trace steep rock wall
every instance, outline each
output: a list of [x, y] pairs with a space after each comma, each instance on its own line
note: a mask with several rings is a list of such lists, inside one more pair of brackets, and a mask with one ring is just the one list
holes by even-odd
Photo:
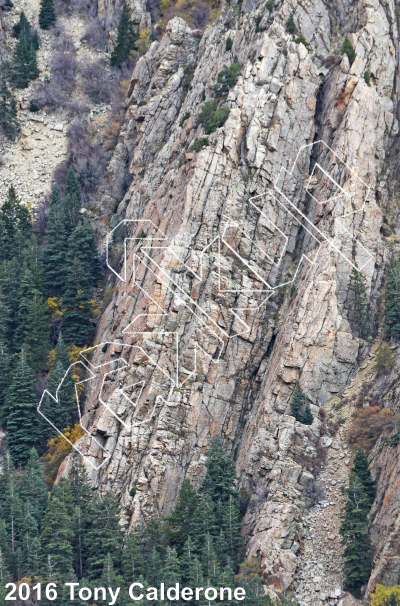
[[[84, 421], [94, 436], [82, 439], [80, 446], [98, 471], [88, 466], [94, 483], [121, 496], [124, 524], [132, 529], [140, 517], [156, 516], [171, 509], [185, 474], [198, 486], [204, 472], [204, 450], [212, 435], [219, 432], [235, 454], [242, 487], [252, 496], [244, 521], [247, 556], [259, 556], [266, 581], [280, 591], [291, 584], [302, 539], [304, 467], [294, 459], [299, 452], [314, 458], [319, 436], [318, 408], [344, 387], [366, 348], [352, 332], [347, 316], [350, 259], [364, 265], [373, 305], [377, 299], [383, 275], [384, 251], [380, 233], [381, 213], [374, 197], [386, 150], [398, 126], [392, 110], [396, 101], [396, 27], [393, 2], [364, 1], [348, 7], [339, 3], [330, 10], [318, 0], [301, 5], [278, 1], [271, 13], [254, 0], [246, 0], [241, 4], [225, 4], [216, 22], [199, 39], [180, 18], [170, 22], [164, 40], [155, 42], [139, 61], [132, 76], [126, 120], [109, 170], [111, 188], [116, 187], [127, 162], [133, 180], [115, 216], [105, 197], [104, 210], [114, 226], [121, 218], [126, 221], [127, 251], [113, 297], [98, 325], [97, 343], [115, 343], [95, 350], [91, 363], [101, 369], [87, 392]], [[211, 100], [219, 70], [235, 61], [242, 65], [241, 73], [226, 102], [231, 111], [225, 125], [209, 136], [209, 145], [198, 153], [190, 150], [195, 139], [205, 134], [196, 120], [204, 99]], [[313, 404], [315, 419], [309, 431], [291, 417], [289, 401], [297, 378]], [[347, 11], [357, 58], [350, 68], [347, 56], [336, 62], [343, 36], [338, 30], [342, 11]], [[294, 42], [285, 27], [291, 13], [309, 48]], [[113, 378], [121, 354], [129, 363], [129, 369]], [[281, 199], [273, 185], [280, 174], [285, 176]], [[262, 284], [276, 285], [289, 283], [266, 296]], [[100, 394], [119, 415], [121, 424], [99, 400]], [[130, 385], [131, 404], [120, 390], [121, 382]], [[262, 15], [261, 33], [255, 33], [255, 16]], [[368, 87], [362, 74], [369, 70], [373, 86]], [[232, 51], [225, 50], [228, 35], [233, 39]], [[128, 496], [131, 486], [138, 488], [134, 497]], [[70, 467], [67, 459], [60, 474]]]

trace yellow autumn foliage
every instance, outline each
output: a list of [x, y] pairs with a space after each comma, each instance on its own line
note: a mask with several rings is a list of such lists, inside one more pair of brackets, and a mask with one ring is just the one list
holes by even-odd
[[394, 593], [396, 597], [398, 602], [400, 601], [400, 585], [395, 586], [386, 588], [385, 585], [377, 584], [375, 590], [370, 597], [370, 606], [387, 606], [389, 599], [391, 594]]
[[62, 435], [58, 434], [47, 443], [47, 450], [45, 454], [42, 458], [44, 464], [43, 466], [43, 470], [48, 486], [51, 487], [55, 481], [58, 469], [64, 458], [69, 455], [72, 449], [71, 443], [73, 444], [81, 437], [86, 434], [78, 422], [73, 428], [68, 427], [63, 430], [65, 437], [69, 439], [69, 443]]

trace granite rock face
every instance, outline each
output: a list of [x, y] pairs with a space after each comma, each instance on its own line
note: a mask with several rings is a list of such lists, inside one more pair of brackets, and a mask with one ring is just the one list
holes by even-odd
[[[320, 434], [319, 407], [344, 388], [366, 349], [349, 322], [349, 277], [355, 262], [364, 271], [374, 311], [382, 282], [385, 258], [376, 193], [387, 150], [397, 132], [396, 12], [393, 0], [366, 0], [350, 7], [338, 1], [329, 9], [318, 0], [300, 6], [284, 0], [268, 11], [262, 2], [248, 0], [224, 5], [215, 23], [201, 35], [178, 17], [169, 22], [164, 39], [155, 41], [133, 71], [125, 122], [109, 169], [110, 187], [116, 189], [127, 163], [133, 179], [115, 215], [104, 197], [103, 210], [110, 218], [110, 230], [124, 221], [107, 244], [115, 275], [114, 293], [98, 324], [96, 348], [90, 361], [95, 371], [86, 391], [84, 422], [92, 435], [80, 440], [93, 483], [120, 496], [125, 527], [133, 528], [139, 519], [160, 515], [171, 509], [185, 475], [198, 487], [204, 474], [204, 451], [212, 436], [219, 432], [235, 456], [242, 489], [248, 493], [249, 505], [243, 523], [247, 555], [260, 558], [266, 583], [279, 592], [291, 586], [303, 538], [304, 486], [311, 477], [303, 462], [315, 458]], [[196, 120], [205, 102], [215, 100], [213, 89], [221, 70], [235, 62], [241, 63], [240, 75], [223, 103], [230, 111], [225, 124], [208, 135]], [[314, 423], [308, 428], [290, 416], [290, 397], [298, 379], [312, 404]], [[345, 31], [358, 54], [353, 64], [339, 58]], [[307, 43], [295, 42], [285, 28], [290, 14]], [[198, 153], [192, 147], [196, 140], [207, 135], [209, 141]], [[67, 473], [71, 461], [67, 458], [59, 473]], [[344, 10], [349, 14], [345, 26], [339, 23]], [[233, 40], [232, 50], [225, 50], [228, 36]], [[365, 70], [370, 73], [371, 87], [364, 78]], [[137, 488], [134, 498], [128, 495], [133, 485]]]

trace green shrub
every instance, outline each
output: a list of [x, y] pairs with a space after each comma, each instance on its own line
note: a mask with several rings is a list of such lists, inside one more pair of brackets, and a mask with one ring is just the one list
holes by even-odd
[[40, 111], [40, 106], [35, 102], [31, 100], [29, 106], [29, 111], [35, 113]]
[[139, 102], [138, 105], [140, 107], [148, 104], [147, 103], [145, 100], [143, 100]]
[[290, 34], [294, 34], [296, 30], [296, 26], [294, 20], [293, 15], [290, 15], [290, 16], [286, 24], [286, 28], [287, 30]]
[[274, 0], [268, 0], [265, 5], [265, 8], [269, 11], [271, 12], [273, 10], [274, 4]]
[[196, 139], [194, 143], [190, 149], [190, 151], [196, 151], [197, 153], [201, 151], [204, 147], [209, 146], [209, 141], [208, 137], [203, 137]]
[[390, 446], [395, 447], [397, 447], [400, 441], [400, 437], [398, 432], [396, 430], [390, 437]]
[[294, 42], [297, 44], [302, 43], [308, 50], [308, 44], [306, 40], [302, 34], [301, 34], [296, 38], [295, 38]]
[[366, 70], [364, 73], [364, 79], [366, 83], [370, 88], [371, 85], [370, 79], [370, 75], [369, 71]]
[[210, 134], [214, 132], [217, 128], [221, 127], [225, 122], [228, 116], [230, 111], [228, 107], [224, 106], [217, 108], [217, 104], [216, 101], [211, 101], [205, 103], [199, 116], [198, 117], [198, 124], [202, 124], [204, 128], [206, 134]]
[[262, 15], [258, 15], [255, 22], [256, 23], [256, 27], [255, 29], [256, 33], [263, 31], [264, 31], [264, 28], [260, 28], [259, 25], [262, 19]]
[[190, 117], [191, 113], [191, 112], [187, 111], [189, 112], [186, 112], [179, 123], [179, 126], [182, 127], [185, 121]]
[[233, 43], [233, 42], [230, 36], [229, 35], [226, 41], [226, 51], [230, 51], [232, 49]]
[[357, 55], [347, 35], [346, 36], [341, 49], [341, 53], [347, 55], [351, 66], [352, 62], [353, 63]]
[[290, 297], [291, 297], [295, 294], [296, 290], [296, 286], [294, 285], [292, 285], [290, 291]]
[[223, 70], [219, 72], [218, 76], [217, 83], [214, 87], [214, 91], [217, 97], [227, 96], [230, 88], [232, 88], [235, 86], [241, 67], [241, 63], [232, 63], [229, 69], [225, 64]]

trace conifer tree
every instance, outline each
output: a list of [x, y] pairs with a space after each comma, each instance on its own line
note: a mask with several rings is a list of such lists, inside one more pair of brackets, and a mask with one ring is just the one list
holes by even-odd
[[239, 551], [243, 544], [243, 538], [241, 532], [240, 514], [237, 505], [232, 496], [231, 496], [227, 504], [226, 503], [223, 519], [223, 528], [227, 545], [227, 554], [234, 568], [237, 566], [239, 559]]
[[[229, 557], [227, 563], [221, 573], [218, 580], [218, 584], [219, 588], [230, 588], [233, 596], [233, 592], [235, 588], [234, 574], [231, 562], [230, 563]], [[232, 601], [228, 599], [228, 592], [224, 591], [224, 600], [220, 600], [220, 603], [226, 606], [231, 606]], [[246, 593], [246, 603], [248, 598], [247, 591]], [[260, 582], [262, 590], [263, 590], [263, 586]]]
[[93, 499], [93, 492], [91, 489], [90, 481], [85, 467], [80, 457], [75, 457], [73, 461], [71, 469], [69, 473], [69, 480], [74, 500], [74, 505], [81, 507], [84, 511]]
[[296, 30], [296, 26], [294, 21], [293, 14], [291, 14], [287, 22], [286, 27], [287, 31], [291, 34], [294, 34]]
[[38, 538], [38, 527], [37, 522], [31, 512], [31, 509], [29, 501], [27, 503], [26, 512], [21, 529], [21, 560], [22, 576], [30, 577], [37, 576], [39, 573], [41, 564], [40, 551], [40, 542]]
[[12, 354], [16, 349], [15, 336], [15, 332], [18, 326], [18, 317], [19, 301], [18, 296], [20, 280], [20, 273], [21, 269], [20, 264], [17, 258], [13, 258], [9, 261], [3, 261], [0, 270], [0, 307], [3, 332], [8, 348]]
[[165, 516], [165, 523], [164, 530], [168, 539], [169, 545], [176, 547], [179, 556], [182, 553], [183, 547], [187, 540], [191, 530], [191, 522], [196, 511], [198, 503], [198, 498], [189, 478], [185, 478], [182, 483], [177, 501], [174, 509], [169, 516]]
[[349, 305], [349, 319], [356, 330], [360, 338], [363, 338], [369, 334], [369, 315], [367, 307], [367, 294], [366, 279], [363, 273], [354, 268], [353, 269], [350, 276], [349, 285], [349, 292], [352, 293]]
[[219, 535], [215, 538], [214, 543], [215, 551], [217, 559], [219, 564], [222, 568], [226, 566], [228, 555], [228, 547], [227, 540], [223, 531], [221, 527]]
[[20, 492], [21, 497], [25, 502], [29, 502], [31, 507], [31, 513], [38, 525], [40, 525], [47, 502], [48, 496], [47, 494], [46, 483], [40, 463], [39, 456], [36, 449], [32, 448], [30, 451], [28, 460], [22, 482]]
[[43, 555], [47, 560], [45, 565], [47, 573], [61, 581], [67, 579], [70, 574], [72, 569], [73, 557], [72, 547], [73, 533], [71, 527], [70, 520], [65, 505], [54, 496], [49, 502], [43, 519], [40, 539], [43, 551]]
[[78, 180], [77, 180], [75, 172], [72, 165], [67, 169], [66, 179], [65, 192], [65, 196], [69, 196], [76, 195], [79, 200], [80, 194], [80, 188]]
[[38, 424], [38, 417], [36, 397], [34, 388], [35, 378], [27, 362], [25, 352], [22, 351], [17, 362], [12, 381], [6, 400], [7, 420], [8, 442], [8, 448], [11, 456], [16, 463], [26, 464], [31, 448], [36, 446], [40, 441], [40, 434]]
[[73, 563], [75, 572], [80, 579], [83, 575], [85, 555], [83, 544], [86, 525], [86, 521], [84, 513], [80, 506], [75, 506], [72, 518], [72, 527], [74, 535], [73, 542], [73, 549], [74, 559]]
[[40, 5], [39, 20], [39, 24], [41, 28], [45, 30], [50, 28], [56, 21], [57, 17], [54, 5], [54, 0], [41, 0]]
[[78, 195], [74, 193], [66, 194], [64, 202], [65, 216], [65, 227], [68, 238], [72, 234], [76, 227], [77, 227], [80, 216], [80, 204]]
[[306, 399], [305, 394], [301, 388], [299, 381], [297, 379], [292, 397], [291, 404], [291, 409], [292, 417], [293, 415], [298, 422], [301, 418], [301, 411], [305, 403]]
[[74, 343], [79, 346], [85, 345], [94, 332], [94, 325], [92, 321], [93, 310], [91, 300], [92, 294], [89, 282], [82, 268], [80, 261], [75, 257], [68, 270], [66, 279], [65, 288], [63, 295], [63, 304], [65, 308], [62, 325], [63, 337], [66, 343], [70, 344]]
[[368, 505], [370, 509], [374, 501], [376, 493], [376, 482], [372, 478], [367, 456], [363, 449], [359, 446], [354, 456], [353, 461], [353, 466], [351, 471], [355, 473], [358, 477], [362, 483], [365, 495], [368, 500]]
[[191, 534], [198, 553], [201, 550], [205, 537], [208, 533], [213, 536], [217, 536], [218, 532], [218, 527], [215, 514], [215, 506], [210, 496], [207, 493], [200, 501], [192, 520], [191, 529]]
[[238, 499], [238, 494], [234, 487], [238, 479], [236, 473], [235, 464], [232, 455], [224, 451], [222, 439], [218, 436], [211, 440], [210, 448], [206, 452], [207, 457], [206, 466], [207, 472], [199, 490], [201, 494], [208, 494], [215, 503], [219, 501], [225, 503], [229, 501], [230, 495]]
[[127, 585], [137, 581], [137, 580], [144, 572], [144, 563], [139, 543], [135, 534], [131, 533], [128, 537], [125, 547], [122, 554], [122, 567], [124, 579]]
[[17, 116], [17, 103], [14, 96], [7, 86], [6, 80], [4, 78], [0, 80], [0, 127], [4, 135], [9, 139], [14, 139], [20, 130], [19, 123]]
[[14, 86], [18, 88], [26, 88], [29, 84], [30, 80], [36, 79], [39, 75], [39, 71], [37, 66], [36, 53], [38, 46], [38, 37], [34, 33], [24, 14], [20, 19], [19, 26], [18, 41], [15, 47], [12, 60], [12, 73]]
[[37, 291], [34, 278], [32, 273], [28, 268], [25, 261], [22, 268], [19, 288], [18, 297], [19, 306], [18, 307], [18, 326], [15, 332], [15, 337], [14, 337], [16, 348], [20, 351], [25, 341], [25, 334], [27, 330], [27, 323], [28, 309], [31, 301], [34, 295]]
[[393, 259], [388, 267], [385, 294], [385, 300], [384, 321], [385, 331], [387, 336], [396, 338], [396, 339], [400, 337], [400, 259]]
[[162, 580], [163, 574], [162, 563], [162, 559], [160, 554], [154, 546], [150, 551], [146, 559], [145, 576], [146, 580], [150, 586], [157, 586]]
[[[164, 564], [163, 569], [163, 582], [165, 583], [165, 587], [174, 587], [176, 584], [181, 582], [180, 575], [180, 565], [176, 550], [173, 548], [168, 547]], [[167, 599], [166, 601], [169, 606], [173, 606], [172, 601]]]
[[124, 584], [123, 580], [121, 576], [116, 574], [114, 568], [113, 560], [110, 553], [107, 553], [106, 558], [105, 556], [102, 572], [100, 579], [99, 585], [106, 588], [111, 587], [115, 590], [118, 586], [121, 590], [115, 604], [117, 606], [121, 606], [126, 604], [123, 598], [124, 590]]
[[88, 280], [90, 286], [95, 287], [101, 277], [101, 267], [95, 234], [91, 222], [85, 219], [80, 221], [68, 239], [68, 248], [67, 261], [72, 264], [74, 257], [78, 258], [81, 263], [84, 272]]
[[345, 577], [344, 588], [349, 591], [356, 597], [360, 596], [361, 586], [368, 582], [371, 571], [371, 562], [370, 555], [371, 545], [368, 535], [368, 515], [370, 499], [365, 493], [362, 483], [356, 474], [352, 473], [350, 477], [349, 487], [344, 492], [347, 498], [341, 513], [342, 522], [339, 531], [342, 536], [341, 544], [345, 546], [343, 554], [345, 560], [343, 571]]
[[46, 361], [50, 347], [49, 338], [49, 320], [47, 311], [44, 300], [40, 293], [35, 292], [31, 300], [28, 305], [26, 321], [26, 327], [24, 337], [24, 341], [27, 347], [27, 359], [33, 370], [37, 371], [46, 368]]
[[111, 493], [107, 493], [103, 499], [96, 498], [91, 501], [86, 512], [86, 519], [87, 527], [84, 538], [84, 547], [86, 556], [85, 573], [88, 576], [89, 580], [99, 578], [102, 571], [105, 558], [107, 553], [111, 555], [116, 572], [119, 574], [121, 565], [122, 547], [123, 539], [122, 531], [119, 525], [119, 517], [120, 509], [117, 500]]
[[204, 539], [203, 546], [201, 552], [201, 559], [203, 574], [206, 581], [208, 585], [213, 586], [218, 576], [218, 570], [219, 572], [218, 564], [211, 535], [207, 533]]
[[68, 517], [72, 518], [75, 510], [74, 497], [71, 489], [70, 482], [68, 478], [62, 477], [59, 481], [57, 485], [53, 485], [51, 494], [57, 498], [63, 503], [67, 511]]
[[51, 204], [46, 231], [47, 244], [44, 250], [43, 260], [48, 292], [52, 295], [60, 295], [64, 287], [68, 266], [66, 258], [68, 248], [67, 237], [65, 210], [61, 202], [58, 187], [53, 188]]
[[309, 404], [307, 403], [305, 407], [304, 411], [301, 418], [301, 423], [305, 425], [312, 425], [313, 421], [313, 417]]
[[8, 561], [11, 573], [15, 573], [16, 555], [23, 517], [23, 506], [19, 494], [19, 484], [14, 465], [12, 460], [7, 450], [3, 462], [3, 472], [0, 478], [0, 500], [1, 504], [0, 511], [0, 518], [4, 521], [11, 555]]
[[3, 341], [0, 341], [0, 426], [3, 418], [5, 402], [8, 390], [10, 384], [11, 374], [11, 360], [10, 353], [8, 348]]
[[116, 67], [120, 67], [124, 61], [128, 59], [131, 51], [137, 49], [136, 43], [138, 36], [134, 31], [134, 25], [130, 18], [128, 6], [124, 0], [123, 8], [118, 27], [117, 40], [110, 58], [110, 65]]
[[10, 260], [16, 253], [15, 241], [17, 240], [17, 236], [19, 233], [24, 241], [30, 239], [32, 232], [32, 221], [28, 210], [17, 196], [14, 186], [10, 186], [8, 190], [7, 198], [0, 209], [0, 228], [1, 250], [1, 260]]
[[189, 583], [192, 577], [192, 569], [194, 564], [195, 554], [195, 547], [192, 541], [190, 536], [188, 536], [183, 549], [182, 555], [180, 559], [180, 571], [183, 584], [184, 583]]
[[[191, 575], [190, 580], [189, 587], [200, 587], [205, 586], [205, 580], [204, 580], [202, 568], [200, 560], [196, 557], [194, 558], [193, 565], [191, 569]], [[200, 592], [200, 600], [194, 600], [193, 603], [196, 606], [206, 606], [207, 602], [204, 596], [204, 592]]]
[[[12, 561], [11, 558], [11, 552], [9, 544], [9, 537], [8, 537], [4, 520], [0, 518], [0, 585], [4, 585], [10, 578]], [[0, 598], [5, 598], [0, 593]]]

